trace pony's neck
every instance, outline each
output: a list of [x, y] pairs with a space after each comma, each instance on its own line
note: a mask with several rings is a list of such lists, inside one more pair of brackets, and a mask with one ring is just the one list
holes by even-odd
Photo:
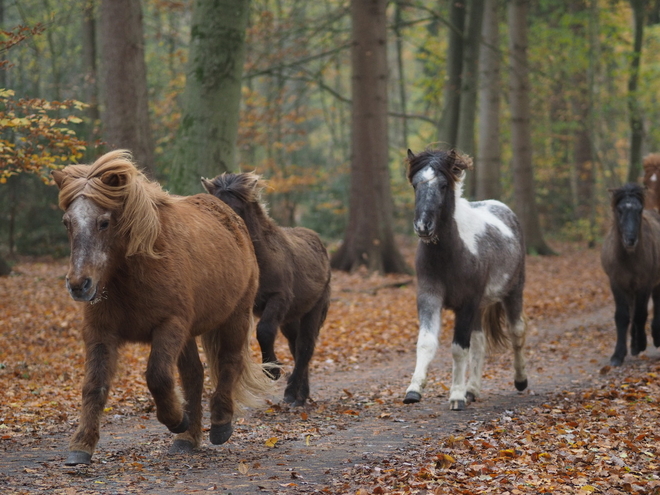
[[256, 250], [261, 249], [262, 247], [260, 242], [264, 237], [265, 233], [276, 229], [276, 225], [267, 214], [259, 203], [250, 203], [248, 210], [248, 212], [243, 219], [245, 223]]

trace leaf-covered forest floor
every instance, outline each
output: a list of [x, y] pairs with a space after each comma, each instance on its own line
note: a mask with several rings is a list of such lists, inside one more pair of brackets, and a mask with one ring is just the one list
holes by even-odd
[[[79, 339], [80, 307], [70, 299], [64, 287], [65, 261], [24, 261], [15, 266], [15, 274], [0, 281], [0, 494], [104, 494], [281, 493], [370, 494], [403, 493], [437, 494], [508, 493], [660, 493], [660, 352], [651, 347], [639, 357], [627, 357], [622, 368], [612, 369], [607, 365], [614, 346], [613, 304], [597, 251], [558, 243], [559, 257], [528, 257], [525, 310], [530, 322], [527, 344], [529, 387], [523, 394], [514, 391], [511, 352], [490, 356], [486, 362], [483, 397], [463, 412], [449, 412], [447, 398], [451, 375], [451, 314], [445, 314], [440, 349], [429, 371], [429, 380], [422, 402], [405, 406], [401, 401], [415, 365], [416, 317], [413, 277], [334, 273], [332, 305], [312, 362], [312, 403], [296, 410], [280, 404], [284, 381], [274, 382], [272, 394], [263, 408], [249, 409], [237, 420], [234, 436], [223, 446], [212, 446], [207, 439], [193, 455], [167, 454], [173, 436], [155, 418], [154, 405], [144, 382], [148, 346], [128, 346], [123, 349], [120, 368], [102, 421], [100, 441], [90, 466], [64, 467], [68, 441], [77, 424], [83, 368], [82, 346]], [[284, 340], [279, 337], [277, 350], [287, 372], [293, 366]], [[411, 259], [414, 246], [406, 244], [406, 255]]]

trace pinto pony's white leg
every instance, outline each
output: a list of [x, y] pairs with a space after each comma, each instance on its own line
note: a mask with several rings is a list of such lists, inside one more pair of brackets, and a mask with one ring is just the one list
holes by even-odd
[[481, 390], [482, 373], [486, 348], [486, 343], [485, 336], [483, 331], [473, 331], [471, 336], [469, 364], [469, 379], [467, 384], [466, 399], [468, 403], [473, 401], [480, 396]]
[[514, 324], [509, 326], [510, 330], [510, 336], [512, 343], [514, 354], [514, 368], [515, 372], [514, 377], [514, 383], [517, 390], [521, 391], [526, 389], [528, 385], [526, 367], [526, 360], [523, 352], [526, 336], [526, 331], [527, 327], [524, 315]]
[[404, 399], [403, 403], [413, 403], [421, 401], [421, 393], [426, 383], [426, 379], [428, 367], [435, 355], [438, 347], [438, 337], [441, 325], [441, 300], [437, 297], [426, 295], [418, 295], [418, 314], [420, 322], [420, 326], [417, 344], [416, 365], [414, 373]]
[[461, 410], [465, 409], [466, 403], [466, 375], [469, 362], [470, 348], [465, 348], [453, 342], [452, 347], [453, 366], [452, 369], [452, 385], [450, 391], [450, 408], [453, 410]]

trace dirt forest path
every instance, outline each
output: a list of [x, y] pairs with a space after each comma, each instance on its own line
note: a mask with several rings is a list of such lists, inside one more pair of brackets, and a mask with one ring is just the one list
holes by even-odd
[[[382, 484], [383, 473], [401, 468], [417, 469], [420, 453], [430, 451], [447, 441], [521, 415], [534, 414], [542, 408], [561, 412], [562, 404], [617, 374], [625, 377], [627, 369], [659, 363], [660, 353], [654, 348], [635, 358], [628, 357], [622, 369], [612, 370], [607, 366], [614, 340], [611, 304], [599, 273], [586, 280], [568, 280], [568, 288], [558, 285], [557, 278], [578, 277], [597, 268], [597, 252], [576, 250], [556, 259], [529, 259], [529, 275], [536, 278], [527, 292], [530, 327], [527, 345], [529, 389], [520, 394], [513, 388], [511, 352], [490, 356], [486, 362], [483, 397], [463, 412], [448, 411], [447, 394], [451, 374], [450, 321], [445, 321], [439, 352], [430, 369], [429, 382], [421, 403], [406, 405], [401, 403], [414, 366], [415, 329], [400, 329], [414, 324], [414, 289], [408, 279], [336, 274], [332, 310], [319, 346], [312, 377], [312, 404], [294, 409], [280, 404], [284, 383], [277, 382], [265, 408], [249, 410], [236, 422], [235, 433], [225, 446], [211, 446], [206, 438], [201, 448], [192, 455], [169, 455], [167, 451], [172, 437], [157, 421], [147, 391], [130, 394], [130, 385], [120, 382], [101, 424], [101, 438], [91, 466], [64, 467], [68, 440], [77, 422], [76, 398], [80, 375], [71, 380], [71, 403], [60, 401], [61, 414], [32, 412], [30, 421], [36, 420], [30, 429], [3, 420], [0, 463], [0, 493], [124, 494], [139, 493], [168, 494], [213, 492], [237, 494], [266, 493], [390, 493]], [[429, 491], [410, 477], [403, 488], [411, 493], [453, 493], [451, 489]], [[22, 379], [20, 369], [0, 375], [0, 380]], [[128, 359], [124, 368], [138, 375], [144, 371]], [[384, 341], [369, 341], [369, 334], [385, 334]], [[278, 343], [278, 355], [286, 357], [285, 343]], [[368, 484], [363, 475], [378, 480]], [[493, 493], [524, 493], [504, 490]]]

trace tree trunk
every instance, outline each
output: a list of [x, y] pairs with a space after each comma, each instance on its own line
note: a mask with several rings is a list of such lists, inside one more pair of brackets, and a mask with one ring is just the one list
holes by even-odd
[[102, 0], [99, 23], [102, 78], [104, 85], [104, 110], [102, 114], [103, 130], [103, 137], [111, 149], [124, 148], [131, 151], [139, 167], [153, 178], [155, 169], [152, 137], [149, 120], [147, 83], [141, 8], [139, 0]]
[[[459, 118], [456, 142], [456, 146], [461, 152], [474, 157], [475, 147], [475, 124], [479, 68], [479, 58], [484, 8], [484, 0], [469, 0], [467, 29], [464, 38]], [[475, 173], [467, 175], [466, 192], [467, 197], [474, 198], [476, 191]]]
[[450, 6], [450, 21], [447, 60], [447, 79], [444, 89], [443, 101], [444, 107], [439, 126], [439, 141], [449, 148], [455, 147], [457, 138], [460, 106], [460, 94], [463, 57], [463, 35], [466, 13], [465, 0], [449, 0]]
[[178, 151], [170, 182], [172, 190], [180, 194], [193, 194], [201, 191], [200, 177], [210, 177], [234, 169], [235, 163], [243, 66], [245, 55], [245, 40], [249, 14], [249, 0], [195, 0], [194, 4], [186, 85], [184, 93], [184, 111], [178, 137]]
[[405, 78], [403, 55], [403, 41], [401, 31], [402, 21], [402, 10], [403, 6], [401, 0], [395, 1], [395, 14], [394, 29], [396, 37], [397, 65], [399, 79], [398, 84], [400, 104], [400, 109], [402, 116], [402, 149], [406, 150], [409, 148], [408, 141], [408, 123], [406, 115], [407, 109], [407, 104]]
[[628, 86], [628, 105], [630, 116], [631, 137], [630, 154], [630, 161], [627, 182], [637, 182], [642, 171], [642, 145], [644, 132], [641, 108], [638, 99], [637, 93], [642, 47], [646, 0], [630, 0], [634, 16], [634, 42]]
[[532, 147], [530, 125], [529, 90], [527, 52], [527, 16], [528, 0], [511, 0], [509, 4], [508, 18], [510, 43], [510, 102], [512, 122], [511, 134], [513, 158], [512, 162], [515, 204], [514, 208], [520, 220], [525, 237], [527, 252], [544, 255], [553, 253], [543, 239], [536, 202], [532, 160]]
[[498, 0], [484, 0], [484, 19], [482, 29], [482, 37], [484, 45], [481, 49], [479, 59], [479, 81], [480, 85], [479, 94], [479, 132], [478, 149], [475, 162], [476, 188], [476, 199], [500, 199], [501, 193], [500, 170], [501, 166], [500, 135], [499, 121], [500, 115], [500, 60], [499, 43]]
[[[4, 4], [4, 0], [0, 0], [0, 29], [4, 30], [8, 30], [8, 28], [5, 24], [4, 14], [5, 10]], [[0, 88], [7, 88], [7, 81], [6, 68], [0, 66]], [[3, 52], [0, 56], [0, 63], [6, 59]]]
[[98, 123], [100, 120], [100, 115], [98, 103], [98, 79], [96, 57], [96, 21], [94, 17], [94, 9], [92, 4], [87, 4], [83, 10], [82, 37], [83, 63], [85, 90], [85, 102], [89, 105], [86, 111], [86, 115], [89, 121], [86, 135], [86, 139], [88, 143], [88, 156], [86, 157], [90, 162], [93, 161], [93, 144], [98, 138]]
[[332, 267], [339, 270], [350, 271], [365, 265], [369, 271], [378, 271], [382, 273], [404, 273], [407, 268], [396, 246], [392, 229], [393, 211], [388, 164], [387, 91], [387, 45], [386, 0], [351, 0], [352, 28], [352, 48], [351, 52], [352, 74], [352, 139], [351, 178], [349, 208], [349, 220], [343, 243], [331, 260]]

